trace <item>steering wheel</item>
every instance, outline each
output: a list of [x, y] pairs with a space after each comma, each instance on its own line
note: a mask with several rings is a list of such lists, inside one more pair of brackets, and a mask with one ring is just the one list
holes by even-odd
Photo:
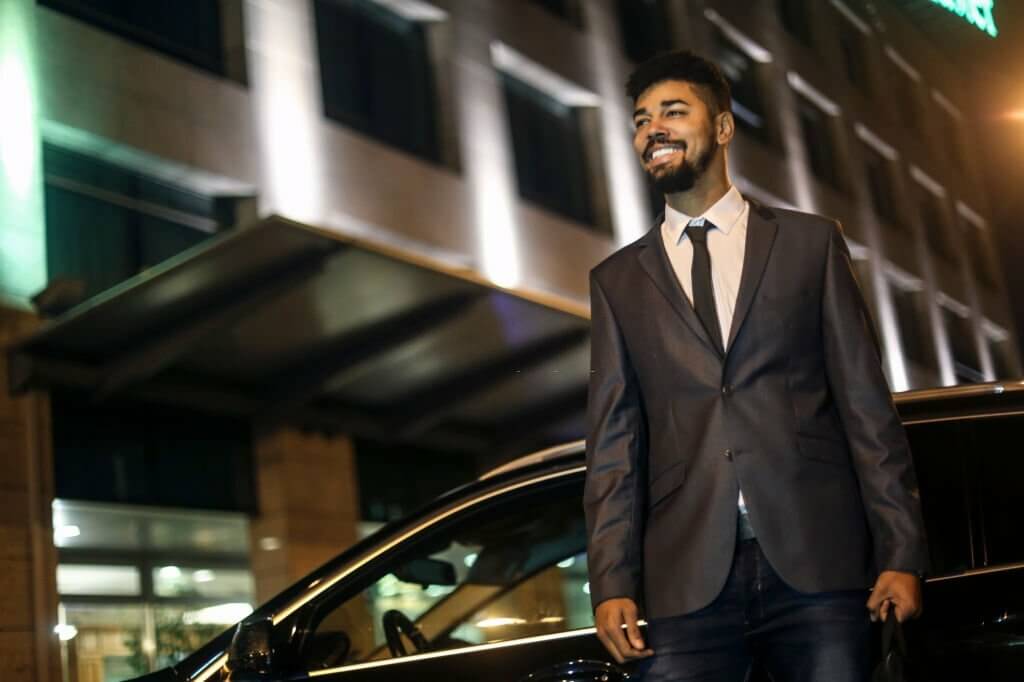
[[415, 648], [414, 654], [429, 650], [429, 644], [421, 631], [410, 619], [401, 612], [395, 609], [390, 609], [382, 615], [382, 624], [388, 648], [393, 658], [408, 655], [401, 635], [403, 634], [410, 640]]

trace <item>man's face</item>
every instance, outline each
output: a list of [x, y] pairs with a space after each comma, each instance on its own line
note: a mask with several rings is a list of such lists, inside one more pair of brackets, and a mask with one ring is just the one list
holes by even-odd
[[664, 194], [688, 191], [707, 168], [719, 146], [715, 122], [708, 107], [698, 95], [696, 88], [688, 82], [669, 80], [654, 84], [639, 96], [635, 104], [634, 120], [635, 132], [633, 143], [644, 169], [659, 191]]

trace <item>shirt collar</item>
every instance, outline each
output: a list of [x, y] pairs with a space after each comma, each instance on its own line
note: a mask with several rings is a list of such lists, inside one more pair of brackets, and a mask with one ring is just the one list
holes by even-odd
[[690, 222], [699, 219], [710, 221], [723, 233], [728, 234], [737, 223], [746, 207], [746, 202], [735, 185], [731, 185], [729, 190], [714, 204], [700, 216], [689, 216], [665, 204], [665, 225], [671, 235], [673, 243], [680, 244], [686, 227]]

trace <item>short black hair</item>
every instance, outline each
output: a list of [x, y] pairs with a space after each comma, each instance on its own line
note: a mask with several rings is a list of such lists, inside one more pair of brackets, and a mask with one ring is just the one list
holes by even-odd
[[663, 81], [673, 80], [687, 82], [696, 87], [697, 93], [714, 116], [724, 111], [732, 111], [730, 86], [719, 67], [713, 62], [689, 50], [681, 50], [657, 54], [637, 66], [628, 78], [626, 85], [626, 93], [634, 103], [642, 93], [652, 86]]

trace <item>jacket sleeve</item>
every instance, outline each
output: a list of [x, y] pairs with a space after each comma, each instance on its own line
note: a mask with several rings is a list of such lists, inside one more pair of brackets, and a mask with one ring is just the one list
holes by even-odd
[[594, 606], [610, 598], [627, 597], [641, 605], [643, 495], [647, 492], [643, 473], [645, 424], [639, 387], [618, 324], [600, 285], [592, 273], [591, 278], [591, 368], [587, 412], [586, 482], [583, 501], [588, 533], [588, 561], [591, 601]]
[[928, 569], [928, 557], [917, 482], [908, 442], [882, 369], [880, 348], [861, 293], [853, 274], [848, 250], [840, 225], [836, 221], [830, 231], [822, 301], [823, 334], [827, 378], [847, 439], [873, 539], [876, 569], [923, 573]]

